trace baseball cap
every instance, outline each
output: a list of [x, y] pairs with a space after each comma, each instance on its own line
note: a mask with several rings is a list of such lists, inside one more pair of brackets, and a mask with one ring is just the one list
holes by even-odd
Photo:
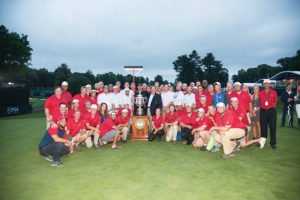
[[108, 86], [106, 85], [104, 85], [104, 90], [106, 88], [107, 90]]
[[114, 111], [109, 111], [110, 116], [111, 115], [114, 114], [118, 114]]
[[97, 105], [96, 104], [92, 104], [91, 107], [93, 109], [97, 109]]
[[267, 83], [271, 83], [270, 79], [265, 79], [263, 82], [263, 84]]
[[238, 98], [237, 97], [233, 97], [232, 96], [231, 101], [238, 101]]
[[222, 102], [218, 102], [220, 103], [217, 103], [216, 107], [225, 107], [225, 104]]
[[64, 81], [63, 81], [61, 85], [64, 86], [68, 86], [68, 82]]
[[199, 107], [198, 112], [204, 112], [206, 111], [202, 108], [200, 108]]
[[221, 83], [220, 82], [216, 82], [212, 85], [221, 85]]
[[73, 103], [77, 103], [75, 102], [79, 103], [79, 100], [78, 99], [74, 99], [72, 102]]
[[118, 86], [113, 86], [113, 89], [118, 89]]
[[62, 120], [67, 118], [64, 116], [60, 116], [57, 118], [57, 122]]
[[241, 85], [239, 86], [243, 85], [239, 82], [235, 82], [234, 85], [234, 86], [237, 85]]
[[124, 112], [128, 113], [128, 110], [127, 109], [123, 109], [122, 112], [123, 113]]
[[86, 87], [91, 87], [91, 85], [89, 84], [87, 84]]

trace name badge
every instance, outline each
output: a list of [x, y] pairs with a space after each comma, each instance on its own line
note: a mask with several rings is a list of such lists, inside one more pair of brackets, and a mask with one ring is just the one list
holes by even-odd
[[268, 106], [268, 101], [266, 101], [265, 104], [265, 106]]

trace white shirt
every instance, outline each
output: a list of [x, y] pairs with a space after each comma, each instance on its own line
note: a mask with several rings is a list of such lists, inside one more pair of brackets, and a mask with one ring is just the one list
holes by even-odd
[[[124, 89], [120, 91], [119, 94], [126, 96], [125, 95], [125, 89]], [[129, 96], [132, 97], [133, 93], [133, 91], [129, 89]]]
[[129, 108], [132, 109], [132, 98], [129, 94], [128, 96], [126, 95], [120, 95], [121, 103], [122, 106], [126, 105], [124, 104], [129, 104]]
[[194, 93], [188, 94], [188, 93], [184, 95], [183, 99], [183, 103], [186, 104], [192, 104], [190, 105], [195, 104], [195, 94]]
[[110, 93], [110, 100], [111, 104], [114, 104], [115, 108], [115, 109], [119, 109], [119, 105], [121, 104], [120, 100], [121, 101], [120, 97], [122, 96], [118, 93]]
[[162, 102], [163, 106], [167, 106], [169, 103], [173, 101], [173, 92], [167, 91], [168, 92], [164, 92], [161, 94]]
[[184, 95], [184, 93], [182, 91], [178, 91], [175, 93], [174, 94], [173, 102], [175, 106], [178, 105], [184, 105], [183, 101]]
[[154, 94], [150, 94], [149, 100], [148, 103], [148, 107], [150, 107], [152, 100], [155, 94], [153, 95]]
[[111, 98], [109, 93], [105, 94], [106, 93], [100, 93], [102, 94], [98, 95], [97, 101], [99, 106], [102, 104], [100, 103], [106, 103], [107, 105], [107, 109], [110, 110], [111, 110]]

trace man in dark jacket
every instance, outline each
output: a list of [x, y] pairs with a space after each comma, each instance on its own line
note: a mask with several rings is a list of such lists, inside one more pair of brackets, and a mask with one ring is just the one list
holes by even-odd
[[286, 90], [282, 92], [281, 97], [282, 103], [283, 101], [283, 107], [282, 120], [281, 127], [283, 127], [285, 126], [286, 114], [288, 114], [288, 123], [289, 127], [293, 127], [293, 118], [294, 102], [294, 98], [295, 94], [291, 89], [292, 87], [290, 83], [289, 82], [286, 86]]
[[149, 120], [149, 131], [152, 132], [152, 125], [151, 120], [152, 122], [152, 116], [155, 116], [155, 112], [157, 108], [162, 108], [162, 100], [160, 95], [156, 93], [156, 88], [153, 86], [151, 86], [151, 92], [148, 99], [146, 103], [147, 107], [147, 113]]

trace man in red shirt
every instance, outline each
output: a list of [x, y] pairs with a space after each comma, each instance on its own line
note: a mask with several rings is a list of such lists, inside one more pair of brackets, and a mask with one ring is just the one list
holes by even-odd
[[66, 96], [65, 97], [67, 101], [67, 105], [69, 110], [70, 110], [70, 108], [72, 101], [72, 96], [70, 92], [68, 90], [68, 83], [65, 81], [63, 81], [61, 85], [62, 92], [62, 96]]
[[64, 103], [67, 104], [67, 101], [65, 97], [61, 95], [62, 93], [62, 91], [60, 87], [58, 85], [54, 90], [54, 94], [47, 99], [44, 106], [46, 119], [46, 124], [47, 130], [50, 126], [50, 123], [52, 119], [52, 115], [59, 113], [59, 105], [60, 103]]
[[114, 149], [121, 149], [121, 147], [117, 145], [117, 142], [119, 138], [119, 136], [123, 134], [123, 131], [119, 131], [119, 128], [115, 125], [113, 121], [116, 119], [116, 112], [114, 111], [110, 111], [109, 113], [110, 117], [109, 117], [101, 124], [100, 131], [100, 137], [102, 142], [105, 147], [107, 143], [107, 142], [113, 140], [112, 147]]
[[175, 112], [175, 106], [174, 104], [170, 104], [169, 108], [169, 112], [167, 113], [166, 113], [164, 122], [166, 129], [166, 141], [169, 142], [172, 140], [174, 145], [175, 144], [176, 144], [178, 128], [179, 116], [177, 112]]
[[198, 91], [195, 95], [196, 108], [198, 108], [196, 109], [200, 108], [200, 97], [203, 95], [205, 95], [202, 85], [199, 85], [198, 87]]
[[194, 136], [195, 137], [193, 143], [192, 143], [195, 148], [200, 148], [201, 151], [205, 151], [208, 141], [209, 138], [210, 140], [210, 130], [213, 125], [212, 121], [207, 117], [205, 115], [205, 111], [203, 108], [199, 108], [198, 111], [198, 116], [199, 117], [195, 118], [196, 128], [195, 127], [192, 131], [192, 133]]
[[85, 106], [84, 110], [81, 110], [83, 120], [84, 119], [86, 118], [86, 116], [90, 115], [91, 111], [91, 103], [88, 99], [86, 102], [85, 100]]
[[[246, 125], [240, 121], [236, 115], [230, 110], [226, 110], [225, 105], [223, 102], [219, 102], [216, 107], [217, 107], [217, 111], [215, 119], [216, 126], [213, 126], [210, 131], [214, 134], [215, 142], [223, 145], [224, 154], [220, 157], [225, 158], [230, 158], [235, 156], [235, 152], [240, 146], [240, 142], [245, 142], [245, 130]], [[235, 141], [238, 140], [237, 142]]]
[[209, 86], [208, 84], [207, 91], [208, 92], [204, 93], [206, 95], [207, 103], [208, 105], [213, 103], [213, 97], [215, 90], [214, 92], [214, 88], [213, 85], [210, 84]]
[[239, 106], [243, 107], [246, 111], [247, 113], [247, 117], [249, 118], [249, 122], [251, 117], [252, 119], [252, 100], [250, 94], [248, 92], [242, 91], [242, 84], [239, 82], [235, 82], [234, 85], [235, 90], [236, 94], [235, 94], [238, 99], [239, 103]]
[[[68, 116], [67, 118], [70, 119], [74, 116], [74, 112], [80, 109], [78, 109], [79, 107], [79, 100], [77, 99], [73, 99], [72, 102], [72, 108], [70, 111], [69, 109]], [[83, 116], [81, 113], [81, 118], [83, 118]]]
[[66, 129], [66, 134], [67, 138], [71, 141], [72, 145], [73, 146], [75, 150], [80, 151], [82, 151], [81, 150], [78, 145], [83, 142], [87, 138], [86, 131], [85, 123], [83, 119], [81, 119], [81, 112], [78, 110], [76, 110], [73, 115], [73, 117], [69, 118], [67, 122]]
[[277, 115], [276, 111], [277, 97], [277, 93], [276, 91], [271, 89], [270, 86], [270, 80], [264, 80], [263, 84], [264, 86], [264, 90], [260, 91], [259, 95], [260, 103], [260, 114], [261, 132], [262, 140], [260, 143], [260, 147], [263, 148], [265, 144], [267, 136], [267, 131], [269, 125], [270, 131], [270, 143], [272, 148], [275, 149], [277, 148], [276, 143], [276, 133]]
[[80, 104], [79, 105], [79, 110], [82, 112], [84, 110], [85, 106], [85, 102], [88, 100], [90, 100], [90, 98], [87, 94], [87, 90], [85, 86], [83, 86], [83, 88], [82, 86], [80, 91], [82, 92], [80, 94], [76, 94], [73, 98], [74, 99], [78, 99]]
[[124, 143], [125, 141], [126, 143], [126, 139], [129, 131], [129, 123], [128, 110], [123, 108], [122, 109], [121, 115], [117, 116], [115, 120], [112, 122], [120, 129], [118, 130], [123, 131], [123, 133], [120, 137]]
[[[101, 119], [97, 112], [97, 106], [98, 105], [94, 104], [92, 105], [91, 106], [91, 113], [86, 115], [85, 118], [86, 127], [87, 131], [87, 137], [85, 141], [87, 148], [92, 148], [94, 143], [94, 148], [97, 149], [99, 149], [98, 144], [99, 140], [100, 128], [100, 123]], [[92, 134], [94, 136], [94, 140], [92, 143]]]
[[182, 138], [186, 140], [186, 144], [188, 145], [192, 144], [192, 143], [194, 139], [194, 135], [192, 135], [192, 123], [195, 117], [196, 119], [197, 115], [196, 113], [192, 111], [192, 106], [191, 104], [187, 104], [186, 107], [186, 113], [181, 115], [180, 123], [181, 129]]
[[[235, 91], [233, 90], [233, 86], [232, 82], [227, 82], [226, 89], [227, 89], [226, 93], [228, 94], [229, 98], [230, 99], [237, 96]], [[230, 105], [229, 107], [231, 107]]]
[[64, 103], [60, 103], [59, 106], [59, 112], [54, 114], [53, 115], [51, 120], [50, 125], [52, 128], [57, 128], [57, 123], [56, 125], [57, 120], [60, 116], [64, 116], [67, 120], [67, 105]]

